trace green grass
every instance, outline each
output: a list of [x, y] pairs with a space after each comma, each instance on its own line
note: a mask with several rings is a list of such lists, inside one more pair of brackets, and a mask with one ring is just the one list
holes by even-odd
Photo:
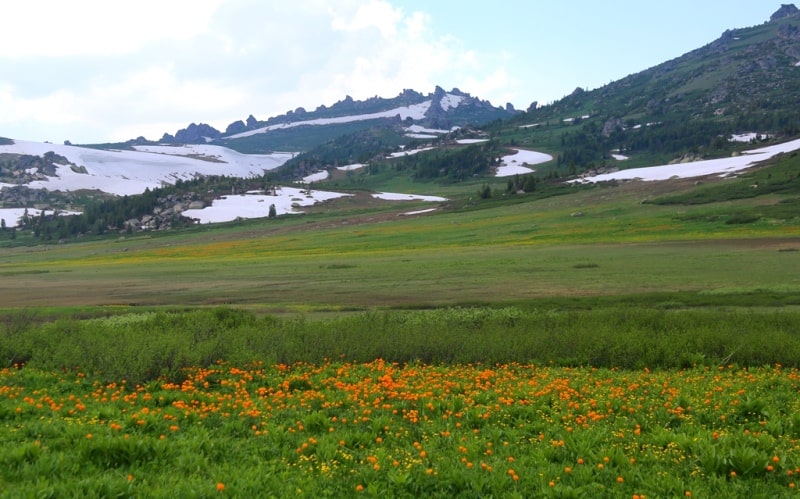
[[221, 363], [210, 368], [186, 369], [182, 383], [159, 380], [135, 386], [121, 379], [104, 383], [81, 372], [53, 373], [34, 369], [0, 370], [0, 482], [0, 497], [216, 497], [324, 497], [390, 496], [395, 497], [685, 497], [789, 497], [795, 493], [800, 429], [796, 391], [798, 370], [775, 367], [744, 369], [724, 366], [676, 371], [571, 369], [523, 364], [433, 366], [375, 361], [367, 363], [329, 362], [310, 364], [240, 366]]
[[[743, 197], [726, 182], [711, 179], [696, 187], [693, 181], [632, 182], [477, 199], [479, 183], [431, 187], [451, 199], [435, 212], [413, 217], [399, 215], [431, 204], [376, 202], [364, 194], [308, 209], [308, 214], [50, 246], [3, 247], [0, 275], [0, 363], [13, 367], [0, 371], [0, 497], [123, 496], [330, 496], [487, 497], [675, 497], [689, 491], [696, 497], [783, 497], [795, 486], [798, 429], [797, 384], [800, 353], [800, 236], [794, 191], [776, 190]], [[387, 173], [384, 179], [363, 179], [372, 189], [420, 192], [407, 178]], [[769, 181], [791, 170], [794, 158], [754, 174]]]

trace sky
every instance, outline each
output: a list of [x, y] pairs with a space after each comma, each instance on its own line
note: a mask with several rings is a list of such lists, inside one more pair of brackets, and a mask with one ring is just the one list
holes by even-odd
[[534, 100], [544, 105], [570, 93], [577, 87], [592, 89], [682, 55], [717, 39], [726, 29], [753, 26], [767, 21], [783, 0], [772, 2], [745, 0], [678, 0], [645, 2], [641, 0], [498, 0], [480, 3], [445, 0], [133, 0], [25, 0], [4, 5], [0, 33], [0, 136], [22, 140], [82, 143], [120, 142], [142, 136], [153, 141], [193, 123], [208, 123], [223, 132], [229, 123], [252, 116], [262, 120], [302, 107], [309, 111], [346, 98], [393, 97], [406, 88], [429, 94], [439, 85], [447, 90], [456, 88], [501, 107], [508, 103], [524, 111]]

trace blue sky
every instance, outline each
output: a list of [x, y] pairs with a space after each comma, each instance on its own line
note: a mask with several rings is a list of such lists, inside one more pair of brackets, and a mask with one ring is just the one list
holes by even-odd
[[748, 0], [647, 2], [629, 0], [515, 1], [473, 2], [442, 0], [311, 0], [273, 1], [251, 0], [139, 0], [126, 6], [105, 0], [29, 0], [3, 7], [5, 26], [0, 32], [0, 136], [26, 140], [83, 143], [127, 140], [141, 135], [153, 141], [193, 122], [206, 122], [220, 129], [251, 114], [261, 120], [301, 106], [310, 110], [322, 104], [329, 105], [349, 95], [359, 100], [373, 96], [391, 97], [408, 87], [428, 94], [437, 84], [447, 89], [455, 87], [500, 106], [508, 102], [523, 110], [533, 101], [545, 104], [568, 94], [577, 87], [592, 89], [681, 55], [717, 39], [725, 29], [747, 27], [765, 22], [781, 3]]

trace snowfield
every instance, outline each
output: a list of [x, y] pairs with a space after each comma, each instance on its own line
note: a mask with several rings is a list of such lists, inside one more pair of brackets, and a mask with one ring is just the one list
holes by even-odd
[[731, 137], [729, 141], [748, 143], [755, 139], [760, 138], [768, 138], [772, 137], [768, 134], [750, 133], [746, 133], [744, 134], [736, 134]]
[[406, 156], [413, 155], [418, 153], [435, 149], [435, 147], [425, 147], [416, 149], [409, 150], [405, 150], [397, 152], [392, 153], [386, 158], [389, 159], [396, 158]]
[[[322, 118], [285, 123], [276, 124], [227, 136], [223, 138], [232, 139], [241, 138], [269, 132], [275, 130], [310, 125], [325, 125], [346, 123], [399, 116], [402, 121], [409, 117], [415, 120], [422, 120], [432, 104], [433, 100], [427, 100], [422, 103], [394, 108], [386, 111], [359, 115], [353, 115], [330, 118]], [[456, 108], [465, 97], [447, 93], [440, 101], [440, 106], [445, 111], [451, 108]], [[431, 133], [448, 133], [449, 131], [430, 130]], [[418, 130], [409, 130], [413, 133], [418, 133]]]
[[429, 100], [418, 104], [408, 106], [404, 106], [381, 112], [359, 115], [354, 115], [331, 118], [324, 118], [271, 125], [253, 130], [243, 132], [224, 137], [230, 139], [243, 138], [276, 130], [308, 125], [324, 125], [346, 123], [398, 116], [403, 120], [409, 117], [415, 120], [420, 120], [424, 118], [433, 101]]
[[446, 111], [450, 108], [456, 108], [460, 104], [464, 97], [451, 94], [447, 93], [440, 101], [440, 105], [443, 110]]
[[176, 146], [141, 146], [134, 150], [103, 150], [63, 145], [22, 141], [0, 146], [0, 153], [9, 153], [41, 156], [50, 151], [66, 158], [69, 162], [86, 168], [87, 173], [78, 173], [72, 170], [69, 165], [57, 165], [57, 176], [27, 184], [32, 188], [45, 188], [49, 190], [75, 191], [85, 189], [94, 189], [117, 195], [133, 195], [142, 193], [146, 189], [159, 187], [165, 184], [172, 184], [177, 180], [188, 180], [200, 175], [224, 175], [244, 178], [263, 175], [265, 171], [279, 167], [292, 157], [292, 153], [277, 153], [266, 155], [245, 155], [220, 146], [204, 145]]
[[348, 196], [349, 194], [321, 191], [305, 191], [297, 188], [281, 187], [276, 190], [276, 196], [257, 194], [229, 195], [213, 201], [212, 206], [196, 210], [186, 210], [181, 214], [190, 218], [198, 219], [200, 223], [216, 223], [232, 221], [238, 218], [263, 218], [268, 216], [270, 205], [275, 204], [277, 215], [301, 213], [294, 208], [314, 205], [315, 203]]
[[355, 163], [353, 164], [336, 167], [337, 170], [344, 171], [350, 171], [359, 169], [364, 167], [367, 164], [359, 163]]
[[[5, 208], [0, 210], [0, 219], [4, 220], [6, 227], [10, 228], [18, 225], [18, 222], [25, 212], [25, 208]], [[31, 217], [36, 217], [41, 214], [41, 210], [30, 208], [28, 208], [28, 215]], [[71, 215], [80, 214], [80, 212], [69, 211], [63, 210], [65, 211], [59, 211], [60, 214]], [[45, 210], [45, 215], [49, 215], [53, 214], [53, 210]]]
[[505, 177], [520, 174], [525, 174], [533, 172], [534, 170], [524, 165], [534, 165], [543, 163], [554, 160], [551, 155], [539, 152], [519, 149], [515, 154], [505, 156], [500, 159], [502, 163], [495, 175], [497, 177]]
[[426, 128], [419, 125], [412, 125], [403, 129], [406, 131], [412, 133], [442, 134], [446, 134], [459, 129], [460, 127], [455, 126], [448, 130], [444, 129], [436, 129]]
[[666, 165], [622, 170], [617, 172], [602, 174], [571, 181], [580, 183], [597, 182], [611, 180], [630, 180], [637, 179], [646, 181], [665, 180], [675, 177], [682, 178], [688, 178], [716, 174], [724, 176], [752, 167], [756, 163], [770, 158], [778, 154], [791, 152], [800, 149], [800, 138], [789, 142], [773, 145], [744, 152], [739, 156], [700, 161], [682, 164]]
[[447, 198], [435, 196], [416, 195], [410, 194], [380, 192], [372, 194], [372, 197], [378, 199], [400, 201], [408, 201], [417, 200], [433, 202], [438, 202], [447, 201]]
[[[308, 191], [296, 188], [281, 187], [276, 190], [276, 196], [257, 194], [229, 195], [213, 201], [212, 206], [197, 210], [185, 210], [182, 214], [187, 217], [199, 220], [200, 224], [228, 222], [240, 218], [244, 219], [268, 217], [270, 205], [275, 204], [277, 215], [302, 213], [295, 208], [313, 205], [317, 203], [352, 195], [342, 193], [312, 190]], [[435, 202], [448, 200], [441, 197], [394, 193], [377, 193], [372, 195], [375, 199], [392, 200], [418, 200]], [[408, 214], [417, 214], [412, 211]]]
[[321, 181], [326, 180], [329, 176], [329, 171], [319, 171], [321, 172], [316, 172], [307, 176], [303, 177], [301, 183], [309, 183]]

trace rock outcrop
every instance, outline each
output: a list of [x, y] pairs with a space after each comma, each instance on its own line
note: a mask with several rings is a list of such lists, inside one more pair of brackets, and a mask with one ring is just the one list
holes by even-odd
[[780, 9], [771, 15], [770, 22], [777, 21], [784, 18], [796, 15], [800, 10], [793, 4], [782, 4]]

